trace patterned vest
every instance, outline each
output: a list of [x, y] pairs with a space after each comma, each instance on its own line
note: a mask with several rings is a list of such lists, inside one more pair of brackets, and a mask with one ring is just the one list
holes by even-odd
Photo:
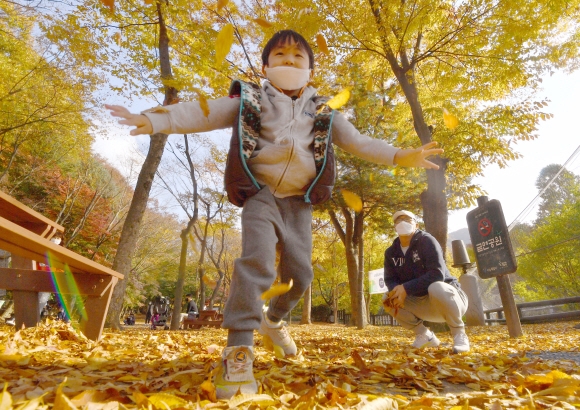
[[[225, 185], [229, 201], [235, 205], [242, 207], [246, 199], [254, 195], [262, 188], [255, 179], [247, 165], [247, 160], [251, 157], [260, 136], [261, 124], [260, 120], [261, 110], [261, 90], [259, 86], [238, 80], [234, 80], [230, 88], [230, 96], [239, 95], [241, 99], [239, 112], [233, 129], [225, 172]], [[334, 111], [324, 104], [329, 98], [316, 96], [312, 98], [316, 106], [316, 114], [314, 122], [314, 158], [316, 169], [316, 177], [305, 189], [305, 201], [314, 205], [322, 203], [330, 199], [336, 176], [336, 168], [334, 152], [331, 137], [331, 128]]]

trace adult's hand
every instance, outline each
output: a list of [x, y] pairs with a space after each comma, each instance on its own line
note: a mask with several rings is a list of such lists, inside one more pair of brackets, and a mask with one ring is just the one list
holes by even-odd
[[122, 106], [116, 105], [107, 105], [106, 103], [105, 108], [111, 111], [111, 116], [122, 118], [122, 119], [118, 121], [119, 124], [132, 126], [137, 127], [130, 131], [130, 135], [136, 136], [137, 135], [143, 135], [141, 134], [149, 135], [153, 133], [152, 125], [149, 119], [144, 115], [131, 113], [128, 109]]
[[420, 147], [413, 149], [400, 149], [395, 155], [394, 160], [394, 164], [409, 167], [422, 167], [428, 169], [439, 169], [438, 165], [426, 159], [429, 156], [442, 154], [445, 150], [438, 148], [434, 148], [437, 144], [436, 140], [431, 142]]
[[403, 285], [396, 285], [390, 293], [390, 298], [392, 299], [394, 306], [398, 308], [402, 308], [404, 306], [404, 302], [407, 296], [407, 293]]

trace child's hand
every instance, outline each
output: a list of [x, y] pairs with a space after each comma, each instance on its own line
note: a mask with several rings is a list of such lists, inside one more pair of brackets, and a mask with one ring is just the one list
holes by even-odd
[[413, 149], [400, 149], [395, 155], [394, 160], [394, 164], [407, 167], [421, 167], [429, 169], [439, 169], [439, 166], [432, 162], [425, 159], [430, 156], [444, 153], [443, 149], [433, 149], [437, 144], [436, 140], [419, 148]]
[[119, 120], [118, 123], [124, 125], [134, 126], [137, 128], [130, 130], [130, 135], [139, 135], [144, 134], [149, 135], [153, 133], [152, 125], [149, 119], [145, 115], [137, 114], [133, 114], [128, 111], [125, 107], [116, 105], [109, 105], [105, 104], [105, 108], [111, 110], [111, 116], [123, 118], [123, 120]]

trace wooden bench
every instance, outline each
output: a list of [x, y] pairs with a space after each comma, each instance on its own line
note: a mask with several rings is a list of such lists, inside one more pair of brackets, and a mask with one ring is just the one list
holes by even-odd
[[[56, 233], [63, 232], [64, 228], [1, 191], [0, 192], [0, 248], [11, 253], [11, 268], [0, 268], [0, 289], [12, 290], [13, 296], [16, 328], [36, 326], [40, 321], [39, 292], [86, 296], [86, 301], [81, 308], [80, 330], [91, 340], [100, 340], [113, 289], [119, 279], [123, 279], [123, 275], [50, 241]], [[36, 262], [48, 260], [51, 271], [36, 270]]]
[[199, 329], [203, 326], [215, 327], [220, 328], [223, 321], [223, 314], [219, 314], [217, 310], [205, 310], [199, 312], [199, 317], [196, 319], [191, 319], [185, 318], [183, 321], [183, 329]]
[[[520, 322], [526, 324], [548, 322], [560, 320], [571, 320], [580, 318], [580, 309], [569, 310], [556, 313], [533, 315], [526, 315], [529, 313], [539, 308], [553, 307], [565, 305], [580, 304], [580, 296], [578, 297], [571, 297], [558, 299], [530, 302], [525, 302], [516, 304], [517, 309]], [[506, 320], [504, 317], [503, 307], [491, 309], [483, 311], [486, 317], [485, 322], [488, 324], [498, 323], [505, 324]], [[496, 314], [496, 318], [491, 317], [492, 314]]]

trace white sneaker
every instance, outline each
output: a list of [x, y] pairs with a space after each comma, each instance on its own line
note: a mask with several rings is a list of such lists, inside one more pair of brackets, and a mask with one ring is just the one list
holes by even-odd
[[[268, 319], [266, 315], [267, 310], [264, 306], [262, 319], [259, 333], [263, 336], [264, 342], [264, 347], [275, 352], [280, 351], [284, 353], [284, 356], [292, 355], [296, 355], [297, 351], [296, 345], [289, 333], [286, 327], [286, 322], [282, 321], [275, 323]], [[278, 346], [278, 350], [274, 348]]]
[[412, 345], [415, 348], [420, 349], [428, 347], [436, 347], [440, 345], [440, 341], [431, 330], [427, 330], [427, 332], [422, 334], [417, 334], [415, 339]]
[[453, 353], [461, 353], [470, 351], [470, 346], [468, 337], [465, 332], [466, 331], [462, 328], [454, 332], [453, 339]]
[[257, 394], [257, 384], [253, 374], [253, 365], [254, 355], [252, 346], [234, 346], [232, 347], [227, 347], [223, 350], [221, 367], [217, 372], [214, 379], [214, 384], [216, 388], [216, 395], [218, 399], [229, 399], [237, 393], [248, 394]]

